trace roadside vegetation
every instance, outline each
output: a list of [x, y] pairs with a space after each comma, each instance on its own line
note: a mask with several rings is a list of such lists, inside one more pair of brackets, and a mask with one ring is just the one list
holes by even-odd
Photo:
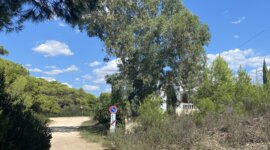
[[[87, 93], [80, 89], [79, 90], [70, 88], [56, 81], [50, 82], [43, 79], [37, 78], [30, 76], [27, 70], [20, 65], [1, 58], [0, 59], [0, 118], [0, 149], [11, 150], [24, 150], [22, 149], [35, 150], [37, 149], [44, 150], [50, 149], [51, 132], [47, 125], [49, 116], [80, 116], [84, 115], [87, 116], [92, 115], [94, 105], [96, 102], [95, 96]], [[80, 108], [83, 107], [83, 110]]]
[[[84, 109], [84, 115], [90, 115], [91, 111], [99, 123], [89, 128], [82, 129], [82, 135], [91, 141], [102, 142], [110, 149], [121, 150], [151, 150], [208, 149], [270, 149], [270, 73], [262, 59], [263, 73], [263, 83], [253, 82], [245, 70], [240, 66], [238, 72], [233, 72], [220, 55], [209, 65], [204, 48], [209, 44], [211, 35], [208, 26], [200, 21], [198, 17], [187, 9], [180, 0], [150, 0], [146, 1], [138, 0], [129, 1], [125, 0], [103, 0], [97, 1], [81, 0], [27, 1], [23, 0], [14, 2], [0, 3], [0, 31], [10, 32], [21, 30], [25, 21], [41, 22], [57, 17], [61, 19], [73, 27], [77, 27], [87, 33], [89, 37], [98, 37], [104, 44], [104, 50], [108, 56], [103, 60], [107, 61], [111, 58], [116, 58], [118, 62], [119, 72], [106, 77], [107, 83], [111, 85], [111, 93], [103, 93], [97, 98], [81, 89], [75, 90], [55, 81], [51, 82], [29, 76], [29, 72], [22, 66], [0, 58], [0, 149], [11, 150], [36, 149], [45, 150], [50, 148], [50, 132], [46, 125], [47, 116], [67, 116], [81, 115], [81, 105]], [[175, 110], [180, 103], [178, 94], [180, 90], [185, 94], [185, 102], [192, 102], [199, 110], [189, 115], [176, 116]], [[116, 105], [119, 110], [117, 114], [117, 131], [113, 134], [107, 134], [110, 117], [108, 110], [109, 105]], [[125, 129], [125, 120], [130, 118], [137, 124], [128, 134]], [[166, 96], [166, 112], [160, 108], [162, 102], [161, 95]], [[8, 51], [0, 45], [0, 55], [7, 55]]]
[[[119, 124], [115, 134], [108, 134], [104, 143], [105, 146], [111, 149], [124, 150], [128, 149], [132, 150], [140, 149], [144, 150], [169, 149], [175, 150], [182, 149], [269, 149], [270, 133], [270, 100], [269, 83], [259, 84], [252, 84], [249, 75], [240, 67], [235, 77], [227, 64], [220, 55], [214, 61], [207, 70], [205, 75], [205, 79], [191, 98], [191, 101], [197, 106], [199, 110], [191, 114], [184, 114], [180, 116], [170, 115], [168, 111], [164, 112], [161, 108], [161, 100], [158, 95], [152, 94], [145, 98], [139, 107], [137, 116], [135, 120], [139, 125], [134, 128], [132, 133], [127, 134], [124, 126]], [[267, 69], [266, 75], [269, 79], [269, 72]]]

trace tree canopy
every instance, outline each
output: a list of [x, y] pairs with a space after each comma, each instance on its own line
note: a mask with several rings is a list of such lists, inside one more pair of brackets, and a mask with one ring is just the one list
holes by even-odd
[[89, 14], [96, 6], [97, 0], [0, 0], [0, 31], [4, 31], [8, 32], [13, 31], [17, 31], [21, 30], [25, 21], [29, 20], [35, 22], [40, 22], [45, 20], [49, 20], [57, 17], [63, 19], [68, 23], [74, 25], [80, 20], [83, 14]]
[[[98, 36], [105, 44], [105, 50], [109, 56], [118, 57], [119, 63], [120, 73], [110, 78], [108, 83], [117, 84], [112, 86], [114, 92], [118, 86], [125, 87], [122, 91], [122, 95], [116, 99], [128, 99], [134, 108], [149, 94], [159, 91], [162, 87], [165, 90], [170, 84], [174, 87], [180, 87], [190, 93], [201, 80], [200, 77], [206, 62], [204, 47], [209, 41], [210, 37], [207, 26], [199, 21], [199, 18], [186, 9], [180, 1], [176, 0], [171, 1], [167, 0], [137, 1], [129, 1], [121, 0], [117, 1], [105, 0], [97, 4], [98, 9], [93, 11], [82, 19], [80, 24], [80, 28], [85, 29], [89, 36]], [[174, 88], [174, 93], [178, 90]], [[111, 95], [114, 97], [114, 93]]]

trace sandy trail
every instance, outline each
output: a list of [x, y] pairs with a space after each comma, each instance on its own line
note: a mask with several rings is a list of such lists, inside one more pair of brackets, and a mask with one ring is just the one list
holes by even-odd
[[[84, 139], [82, 139], [79, 132], [77, 131], [74, 131], [70, 132], [53, 132], [52, 135], [51, 146], [51, 150], [104, 150], [104, 148], [102, 148], [101, 144], [88, 142]], [[81, 126], [83, 122], [90, 120], [92, 120], [88, 117], [58, 117], [56, 118], [51, 118], [49, 119], [53, 121], [51, 123], [50, 121], [49, 127], [76, 127]]]

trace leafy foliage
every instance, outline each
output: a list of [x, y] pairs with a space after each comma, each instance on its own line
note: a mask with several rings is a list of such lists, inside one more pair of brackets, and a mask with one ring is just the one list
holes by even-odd
[[[133, 115], [137, 115], [139, 105], [147, 95], [167, 88], [170, 85], [183, 88], [186, 92], [191, 94], [194, 87], [201, 82], [200, 76], [205, 65], [206, 59], [204, 50], [204, 46], [208, 43], [210, 36], [207, 26], [200, 23], [199, 19], [185, 8], [181, 2], [177, 0], [170, 1], [166, 0], [162, 1], [157, 0], [147, 1], [142, 1], [138, 0], [132, 1], [121, 0], [117, 1], [110, 1], [106, 0], [100, 1], [97, 5], [99, 9], [94, 11], [82, 20], [81, 28], [87, 30], [89, 36], [97, 36], [105, 43], [107, 55], [117, 57], [121, 62], [119, 64], [120, 74], [112, 75], [108, 83], [112, 84], [113, 95], [118, 95], [117, 99], [126, 99], [129, 101]], [[169, 91], [174, 95], [178, 89]], [[115, 88], [124, 87], [121, 92]]]
[[95, 109], [94, 113], [95, 111], [95, 119], [99, 121], [100, 123], [107, 124], [110, 122], [110, 114], [109, 109], [108, 111], [110, 104], [111, 106], [111, 95], [108, 93], [101, 93], [98, 99], [97, 105], [96, 105]]
[[[223, 112], [232, 104], [234, 87], [233, 82], [233, 78], [232, 73], [228, 65], [221, 56], [218, 56], [213, 62], [211, 66], [209, 71], [209, 75], [206, 75], [205, 79], [202, 85], [200, 86], [196, 96], [195, 101], [201, 106], [206, 108], [202, 108], [203, 110], [207, 110], [210, 108], [211, 111], [214, 106], [215, 110], [216, 111]], [[202, 100], [206, 100], [206, 102], [198, 102], [198, 101]], [[204, 104], [208, 104], [210, 106], [208, 106]]]
[[46, 122], [43, 122], [36, 118], [31, 111], [27, 110], [22, 103], [12, 104], [12, 99], [9, 95], [5, 93], [5, 85], [4, 83], [5, 79], [4, 72], [1, 68], [0, 73], [0, 129], [0, 149], [11, 150], [21, 150], [25, 149], [34, 150], [38, 149], [43, 150], [48, 150], [50, 147], [50, 141], [51, 137], [50, 130], [46, 126]]
[[0, 1], [0, 31], [6, 31], [8, 32], [21, 30], [23, 26], [23, 22], [30, 20], [34, 22], [39, 22], [47, 20], [52, 19], [56, 17], [60, 18], [73, 25], [77, 24], [82, 16], [91, 12], [91, 10], [95, 8], [97, 0], [79, 0], [81, 1], [73, 0], [51, 0], [47, 1], [41, 0], [16, 0], [18, 1], [10, 0], [6, 0], [4, 1]]
[[139, 112], [139, 117], [138, 119], [141, 124], [142, 127], [146, 129], [151, 128], [153, 128], [160, 127], [163, 122], [165, 121], [166, 115], [160, 107], [161, 103], [161, 99], [156, 95], [154, 94], [152, 94], [148, 96], [144, 99], [144, 102], [140, 105]]
[[205, 79], [202, 85], [200, 85], [194, 98], [195, 105], [200, 108], [199, 119], [203, 114], [203, 116], [210, 112], [227, 112], [241, 114], [253, 114], [266, 112], [270, 105], [269, 96], [270, 98], [268, 84], [263, 86], [258, 84], [254, 86], [251, 82], [251, 79], [247, 72], [240, 67], [237, 73], [237, 77], [233, 79], [232, 73], [227, 64], [221, 56], [218, 56], [211, 65], [210, 70], [205, 72]]

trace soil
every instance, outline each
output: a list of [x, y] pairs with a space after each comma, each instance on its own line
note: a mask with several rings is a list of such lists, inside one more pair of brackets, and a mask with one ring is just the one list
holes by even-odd
[[[62, 131], [58, 132], [54, 132], [52, 133], [51, 146], [51, 150], [104, 150], [104, 148], [98, 143], [93, 143], [89, 142], [82, 138], [79, 131]], [[55, 118], [50, 118], [50, 120], [49, 127], [58, 128], [64, 128], [77, 127], [91, 125], [91, 118], [87, 117], [59, 117]], [[85, 122], [88, 120], [89, 124], [82, 123]]]

